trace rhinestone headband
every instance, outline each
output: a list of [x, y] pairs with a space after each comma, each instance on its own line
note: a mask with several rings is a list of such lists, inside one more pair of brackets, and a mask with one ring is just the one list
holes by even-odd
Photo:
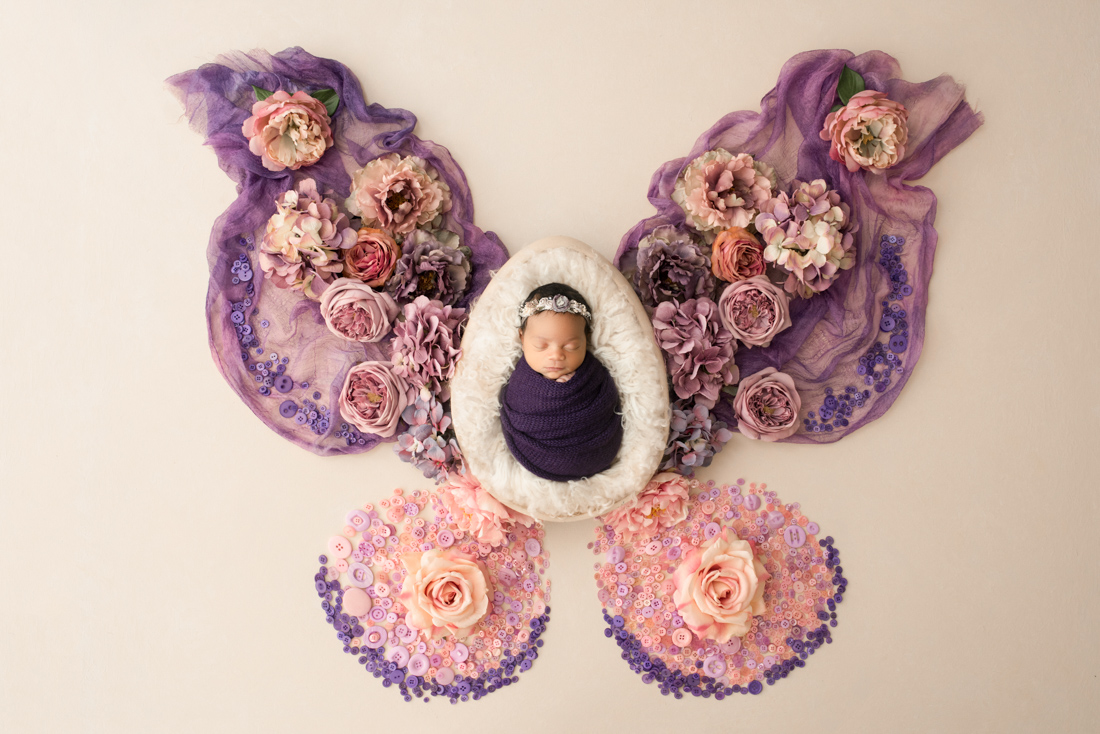
[[533, 315], [545, 311], [553, 311], [557, 313], [573, 313], [581, 316], [590, 324], [592, 317], [590, 311], [585, 305], [571, 299], [567, 295], [560, 294], [552, 297], [544, 297], [536, 301], [529, 301], [523, 304], [519, 311], [521, 323]]

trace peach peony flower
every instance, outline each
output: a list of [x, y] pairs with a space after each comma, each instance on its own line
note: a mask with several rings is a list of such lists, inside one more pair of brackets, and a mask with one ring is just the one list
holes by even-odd
[[478, 542], [493, 546], [501, 545], [505, 540], [505, 532], [510, 525], [517, 523], [529, 527], [535, 522], [533, 518], [508, 508], [497, 500], [470, 474], [452, 474], [439, 491], [439, 496], [452, 517], [456, 527], [471, 534]]
[[741, 637], [750, 631], [753, 616], [760, 616], [766, 611], [763, 599], [765, 582], [770, 578], [761, 561], [756, 558], [751, 543], [738, 538], [728, 526], [707, 544], [687, 550], [673, 576], [674, 587], [673, 601], [686, 626], [699, 637], [721, 643], [727, 642], [733, 637]]
[[333, 143], [330, 121], [325, 104], [301, 90], [290, 95], [280, 89], [265, 99], [254, 103], [251, 116], [242, 124], [242, 132], [249, 141], [249, 148], [251, 152], [261, 157], [263, 166], [270, 171], [280, 171], [286, 168], [294, 170], [315, 163]]
[[346, 277], [361, 281], [367, 285], [376, 288], [384, 285], [391, 275], [401, 254], [401, 248], [391, 236], [382, 230], [368, 227], [363, 227], [358, 230], [356, 243], [345, 253], [343, 273]]
[[331, 332], [345, 339], [362, 342], [378, 342], [390, 332], [393, 320], [401, 310], [387, 293], [374, 291], [367, 285], [356, 280], [341, 278], [334, 281], [320, 297], [320, 312]]
[[744, 153], [735, 156], [727, 150], [719, 148], [705, 153], [689, 163], [676, 182], [671, 198], [684, 210], [689, 224], [709, 238], [722, 229], [747, 226], [773, 194], [776, 186], [776, 177], [772, 167]]
[[436, 548], [425, 552], [405, 554], [401, 560], [407, 572], [397, 599], [406, 609], [405, 621], [411, 627], [425, 632], [434, 639], [449, 633], [457, 637], [467, 637], [488, 610], [488, 577], [484, 567], [472, 557], [456, 550]]
[[626, 536], [652, 536], [661, 529], [673, 526], [683, 521], [687, 516], [689, 493], [687, 481], [682, 475], [671, 472], [663, 472], [655, 475], [632, 503], [613, 511], [602, 517], [603, 522], [611, 526], [617, 532]]
[[428, 225], [451, 209], [451, 193], [447, 184], [438, 178], [438, 173], [424, 160], [415, 156], [402, 157], [395, 153], [371, 161], [353, 174], [351, 194], [347, 200], [347, 210], [361, 217], [365, 226], [379, 228], [396, 235], [409, 233], [418, 227]]
[[851, 173], [863, 168], [877, 174], [894, 165], [903, 157], [908, 140], [907, 111], [903, 105], [888, 98], [884, 92], [865, 90], [852, 96], [845, 106], [827, 116], [820, 137], [831, 142], [829, 154], [833, 160], [843, 163]]
[[717, 278], [731, 283], [763, 274], [766, 266], [763, 256], [763, 247], [754, 235], [742, 227], [733, 227], [720, 232], [714, 241], [711, 256], [712, 272]]

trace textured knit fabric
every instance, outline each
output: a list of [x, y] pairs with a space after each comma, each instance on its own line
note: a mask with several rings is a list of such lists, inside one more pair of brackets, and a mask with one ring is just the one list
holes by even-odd
[[519, 463], [536, 476], [555, 481], [566, 481], [586, 478], [607, 469], [613, 461], [622, 443], [623, 429], [619, 413], [619, 396], [613, 379], [602, 363], [588, 352], [584, 360], [571, 379], [563, 383], [556, 382], [534, 371], [522, 356], [501, 394], [501, 421], [508, 448]]

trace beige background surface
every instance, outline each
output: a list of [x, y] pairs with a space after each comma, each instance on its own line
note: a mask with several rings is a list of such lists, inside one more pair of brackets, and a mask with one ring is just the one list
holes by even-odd
[[[1097, 562], [1098, 379], [1097, 246], [1098, 4], [1091, 2], [834, 2], [552, 4], [232, 1], [3, 3], [5, 213], [0, 370], [6, 389], [0, 463], [0, 732], [48, 732], [571, 731], [1089, 731], [1098, 691]], [[884, 49], [897, 57], [910, 81], [950, 73], [965, 84], [987, 124], [921, 181], [939, 195], [937, 255], [924, 355], [905, 392], [886, 417], [833, 446], [766, 445], [735, 438], [702, 477], [766, 482], [836, 537], [850, 584], [834, 639], [805, 669], [758, 697], [673, 701], [641, 683], [602, 634], [590, 555], [591, 521], [549, 528], [554, 609], [544, 654], [517, 686], [472, 705], [406, 705], [341, 653], [310, 589], [315, 558], [348, 509], [399, 487], [426, 487], [428, 482], [384, 448], [365, 456], [323, 460], [286, 443], [254, 419], [224, 384], [209, 358], [203, 317], [208, 229], [236, 194], [212, 154], [184, 123], [162, 80], [232, 49], [293, 46], [343, 61], [359, 75], [369, 100], [416, 112], [421, 136], [448, 145], [468, 175], [482, 228], [497, 231], [512, 250], [550, 233], [576, 236], [610, 256], [624, 231], [652, 210], [644, 197], [651, 174], [728, 111], [756, 108], [790, 55], [812, 48]]]

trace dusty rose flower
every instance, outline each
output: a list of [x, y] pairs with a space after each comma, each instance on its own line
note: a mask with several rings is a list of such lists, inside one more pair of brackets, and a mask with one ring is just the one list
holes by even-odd
[[739, 370], [733, 360], [736, 345], [730, 332], [722, 326], [716, 305], [710, 298], [688, 299], [682, 304], [671, 302], [661, 303], [654, 312], [652, 319], [656, 340], [665, 353], [666, 364], [677, 396], [683, 399], [694, 397], [698, 403], [713, 409], [722, 387], [737, 381]]
[[305, 92], [298, 91], [291, 95], [280, 89], [265, 99], [254, 103], [252, 109], [252, 116], [246, 119], [242, 126], [242, 132], [249, 141], [249, 148], [252, 153], [261, 157], [263, 166], [270, 171], [280, 171], [289, 168], [293, 170], [315, 163], [333, 143], [330, 121], [325, 105]]
[[394, 234], [406, 234], [419, 227], [432, 224], [436, 218], [451, 209], [451, 193], [447, 184], [438, 178], [438, 173], [424, 160], [416, 156], [402, 157], [395, 153], [371, 161], [353, 174], [351, 194], [347, 201], [347, 210], [361, 217], [365, 226], [380, 228]]
[[345, 253], [343, 273], [346, 277], [361, 281], [372, 287], [383, 286], [392, 273], [401, 254], [401, 249], [393, 238], [382, 230], [363, 226], [358, 232], [356, 243]]
[[686, 626], [700, 638], [724, 644], [734, 637], [741, 637], [748, 633], [752, 624], [752, 617], [764, 614], [765, 606], [763, 599], [766, 581], [771, 577], [755, 554], [751, 544], [736, 537], [732, 530], [727, 527], [705, 545], [694, 548], [689, 546], [673, 576], [674, 587], [673, 601]]
[[719, 315], [724, 326], [740, 341], [749, 348], [754, 346], [767, 347], [776, 335], [790, 326], [789, 299], [785, 292], [762, 275], [728, 285], [718, 301]]
[[402, 412], [411, 400], [415, 397], [415, 393], [399, 375], [395, 375], [389, 363], [378, 361], [359, 363], [350, 369], [343, 385], [338, 402], [342, 417], [361, 431], [374, 434], [384, 438], [394, 435]]
[[748, 438], [773, 441], [785, 438], [795, 433], [798, 428], [798, 416], [801, 406], [801, 400], [791, 376], [769, 367], [742, 380], [733, 401], [734, 412], [737, 418], [739, 431]]
[[639, 242], [635, 269], [632, 275], [632, 280], [642, 302], [650, 311], [659, 303], [671, 300], [683, 301], [692, 298], [710, 295], [714, 289], [714, 279], [711, 273], [711, 262], [690, 234], [669, 226], [663, 226], [655, 229]]
[[763, 247], [752, 233], [742, 227], [733, 227], [720, 232], [713, 243], [711, 256], [712, 272], [718, 278], [727, 282], [735, 282], [763, 274], [766, 266], [763, 256]]
[[438, 301], [420, 295], [411, 303], [404, 305], [405, 320], [395, 324], [392, 359], [395, 373], [404, 378], [415, 388], [428, 388], [442, 403], [449, 399], [449, 380], [453, 377], [456, 364], [462, 353], [459, 347], [461, 332], [466, 316], [466, 310], [444, 305]]
[[442, 404], [429, 393], [427, 397], [420, 395], [406, 407], [402, 414], [402, 420], [408, 425], [408, 429], [398, 436], [393, 452], [402, 460], [421, 470], [425, 477], [433, 478], [437, 484], [447, 479], [450, 474], [462, 470], [463, 458], [452, 429], [450, 415], [446, 413]]
[[443, 230], [432, 233], [422, 230], [416, 230], [407, 236], [403, 242], [401, 257], [386, 288], [398, 301], [410, 300], [423, 295], [447, 305], [454, 305], [469, 288], [471, 268], [469, 248], [459, 245], [458, 234]]
[[788, 271], [789, 275], [784, 285], [786, 291], [807, 298], [827, 289], [842, 270], [850, 269], [856, 260], [853, 234], [859, 227], [850, 217], [850, 210], [836, 191], [828, 189], [823, 179], [810, 182], [795, 182], [795, 188], [789, 196], [782, 193], [768, 203], [767, 210], [758, 215], [755, 224], [765, 242], [764, 259]]
[[406, 609], [406, 623], [412, 628], [426, 632], [433, 640], [449, 633], [460, 638], [468, 636], [475, 625], [487, 614], [489, 584], [485, 567], [470, 556], [452, 548], [442, 549], [436, 548], [425, 552], [405, 554], [400, 560], [407, 571], [397, 598]]
[[603, 522], [625, 536], [638, 536], [647, 537], [655, 534], [661, 529], [671, 527], [683, 521], [687, 516], [689, 493], [687, 481], [682, 475], [670, 472], [663, 472], [655, 475], [639, 495], [629, 504], [611, 512], [601, 518]]
[[827, 116], [820, 137], [831, 142], [829, 154], [832, 159], [844, 164], [851, 173], [863, 168], [877, 174], [894, 165], [903, 157], [908, 139], [907, 118], [909, 114], [903, 105], [888, 98], [884, 92], [865, 90], [852, 96], [845, 106]]
[[350, 228], [347, 216], [338, 211], [335, 201], [321, 196], [313, 179], [302, 179], [295, 189], [286, 192], [276, 199], [277, 211], [268, 221], [264, 237], [259, 244], [259, 262], [267, 278], [280, 288], [300, 290], [309, 298], [317, 301], [326, 286], [343, 269], [342, 252], [355, 242], [355, 231]]
[[533, 518], [508, 508], [493, 497], [471, 474], [451, 474], [439, 491], [439, 496], [451, 516], [453, 524], [461, 530], [469, 533], [480, 543], [492, 546], [501, 545], [505, 540], [505, 535], [509, 527], [516, 523], [529, 527], [535, 523]]
[[684, 210], [688, 222], [698, 230], [710, 236], [722, 229], [747, 226], [766, 202], [772, 197], [776, 182], [774, 168], [744, 153], [735, 156], [727, 150], [719, 148], [705, 153], [689, 163], [675, 183], [672, 199]]
[[352, 341], [367, 342], [378, 342], [390, 331], [392, 322], [399, 312], [399, 308], [390, 296], [383, 292], [376, 292], [368, 286], [356, 280], [341, 278], [334, 281], [320, 297], [320, 311], [329, 329], [338, 336]]

